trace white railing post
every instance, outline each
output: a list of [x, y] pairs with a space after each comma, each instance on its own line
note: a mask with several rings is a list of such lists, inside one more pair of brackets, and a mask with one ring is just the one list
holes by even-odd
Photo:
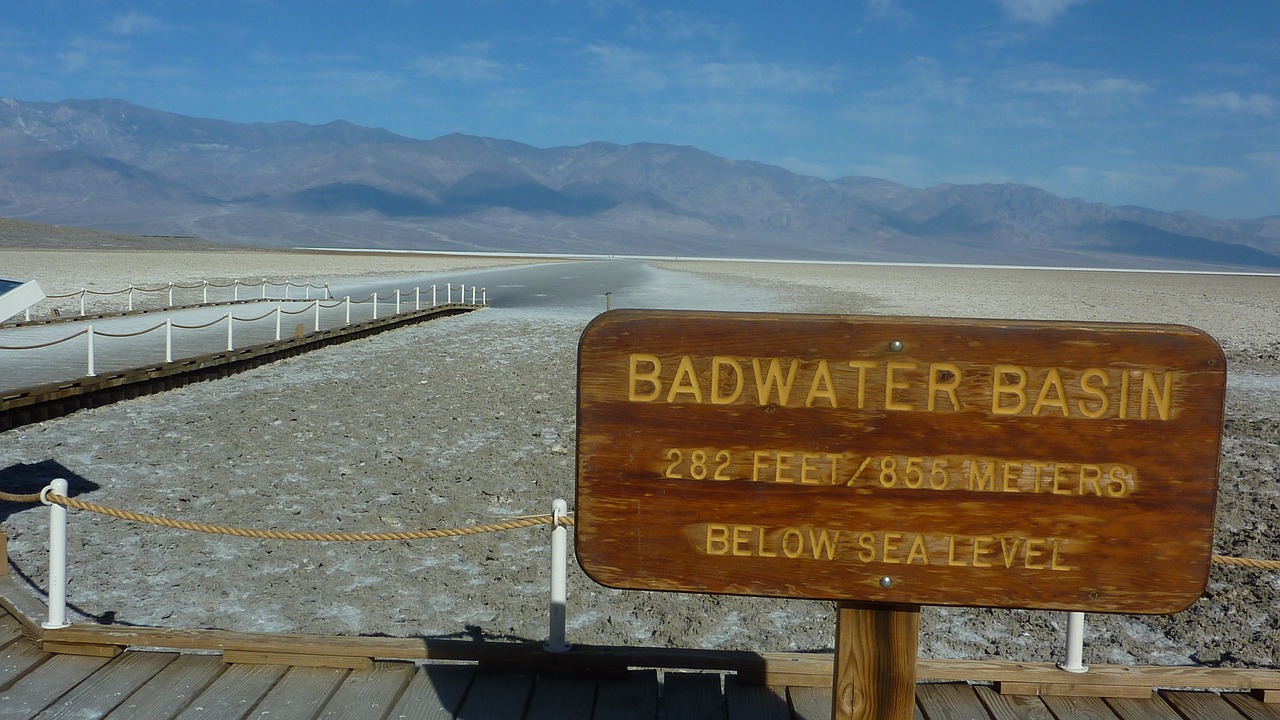
[[238, 294], [240, 283], [238, 279], [234, 279], [232, 284], [233, 290], [233, 301], [238, 301], [239, 299]]
[[395, 314], [398, 315], [401, 313], [401, 293], [399, 288], [396, 288], [394, 292], [395, 304]]
[[80, 316], [86, 316], [86, 290], [83, 288], [80, 292]]
[[332, 294], [331, 289], [328, 283], [325, 283], [324, 287], [325, 293], [325, 299], [334, 299]]
[[345, 324], [350, 326], [351, 320], [351, 300], [349, 295], [344, 296], [345, 316]]
[[471, 304], [474, 305], [476, 304], [476, 287], [473, 283], [472, 287], [472, 291]]
[[132, 311], [134, 308], [133, 304], [133, 300], [134, 286], [131, 285], [128, 289], [127, 302], [127, 310]]
[[207, 305], [208, 301], [208, 286], [209, 284], [207, 280], [203, 280], [202, 283], [202, 303]]
[[165, 325], [165, 362], [172, 362], [172, 327], [173, 327], [171, 318], [166, 318]]
[[451, 283], [448, 283], [446, 287], [447, 287], [447, 303], [452, 304], [452, 290]]
[[551, 571], [549, 617], [549, 637], [543, 648], [548, 652], [561, 653], [568, 651], [571, 647], [565, 641], [566, 608], [567, 596], [567, 527], [560, 521], [567, 513], [567, 502], [561, 498], [553, 501], [553, 528], [551, 536]]
[[289, 292], [292, 285], [292, 280], [284, 282], [284, 288], [285, 290], [284, 295], [284, 299], [289, 300]]
[[378, 317], [378, 295], [376, 291], [371, 294], [373, 313], [373, 320], [376, 320]]
[[275, 310], [275, 340], [278, 342], [281, 338], [281, 322], [282, 316], [281, 305], [277, 304]]
[[1060, 669], [1074, 673], [1084, 673], [1088, 671], [1088, 667], [1083, 664], [1083, 642], [1085, 619], [1083, 612], [1071, 611], [1068, 615], [1066, 650], [1066, 662], [1057, 664]]
[[233, 330], [234, 320], [232, 312], [228, 312], [226, 318], [228, 326], [227, 329], [227, 350], [230, 351], [234, 350], [233, 339]]
[[174, 303], [173, 293], [174, 289], [173, 283], [168, 283], [168, 306], [172, 307]]
[[319, 332], [321, 328], [320, 319], [320, 301], [318, 298], [314, 303], [315, 309], [314, 331]]
[[261, 299], [266, 299], [267, 295], [267, 279], [263, 277], [261, 284]]
[[65, 507], [53, 503], [47, 499], [47, 493], [52, 492], [64, 497], [68, 496], [68, 481], [62, 478], [52, 479], [49, 486], [40, 493], [42, 503], [50, 506], [48, 600], [48, 618], [41, 626], [46, 629], [65, 628], [70, 624], [66, 622], [66, 569], [67, 565], [66, 550], [67, 511]]
[[437, 287], [435, 284], [431, 284], [431, 306], [435, 307], [437, 303]]
[[415, 292], [414, 297], [415, 311], [420, 310], [420, 293], [421, 289], [420, 286], [415, 286]]
[[459, 301], [462, 305], [466, 303], [466, 287], [465, 283], [460, 284], [460, 297]]
[[304, 291], [305, 295], [304, 299], [310, 300], [310, 296], [311, 284], [309, 280], [305, 285]]
[[87, 375], [91, 377], [96, 376], [94, 342], [94, 330], [92, 324], [86, 326], [87, 344]]
[[481, 288], [481, 304], [487, 306], [487, 288]]

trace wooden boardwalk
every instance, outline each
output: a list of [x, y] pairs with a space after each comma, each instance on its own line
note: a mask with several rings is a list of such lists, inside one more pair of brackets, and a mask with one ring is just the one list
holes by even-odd
[[[379, 661], [359, 670], [271, 664], [229, 663], [220, 655], [130, 649], [112, 657], [47, 653], [12, 614], [0, 615], [0, 720], [37, 718], [50, 720], [203, 718], [225, 720], [243, 718], [356, 719], [413, 718], [519, 719], [664, 718], [804, 720], [830, 717], [830, 688], [748, 684], [733, 673], [643, 669], [590, 673], [539, 672], [537, 667], [511, 671], [492, 670], [473, 663]], [[1240, 692], [1160, 691], [1148, 698], [1079, 698], [1000, 695], [991, 685], [944, 681], [918, 685], [916, 717], [922, 720], [1280, 720], [1280, 708]]]

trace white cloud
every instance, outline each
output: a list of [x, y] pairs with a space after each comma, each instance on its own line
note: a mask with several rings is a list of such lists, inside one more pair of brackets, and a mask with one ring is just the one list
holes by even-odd
[[420, 57], [411, 64], [411, 69], [420, 74], [440, 79], [471, 83], [495, 81], [503, 79], [507, 73], [508, 68], [499, 62], [473, 54], [449, 54]]
[[832, 69], [821, 69], [786, 63], [706, 61], [687, 54], [672, 55], [647, 53], [625, 47], [598, 44], [587, 47], [587, 53], [595, 61], [597, 70], [611, 82], [627, 87], [636, 92], [651, 93], [681, 89], [689, 89], [717, 92], [827, 92], [833, 89], [840, 74]]
[[998, 0], [1006, 15], [1011, 21], [1044, 26], [1051, 25], [1062, 15], [1073, 6], [1085, 3], [1090, 0]]
[[896, 22], [905, 25], [911, 25], [916, 21], [915, 16], [909, 11], [903, 8], [898, 0], [867, 0], [866, 19], [871, 20], [884, 20]]
[[1240, 115], [1253, 115], [1271, 118], [1280, 108], [1280, 100], [1268, 94], [1256, 93], [1221, 92], [1221, 93], [1204, 93], [1182, 98], [1181, 103], [1199, 110], [1214, 113], [1228, 113]]
[[116, 16], [108, 23], [108, 28], [113, 34], [125, 36], [152, 34], [165, 30], [165, 25], [156, 17], [139, 13], [134, 10], [126, 14]]

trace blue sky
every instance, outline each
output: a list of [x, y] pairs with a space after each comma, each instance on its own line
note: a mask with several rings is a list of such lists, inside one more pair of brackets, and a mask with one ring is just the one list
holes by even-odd
[[1235, 218], [1280, 214], [1280, 4], [1272, 0], [1232, 0], [1222, 3], [1157, 0], [851, 0], [839, 2], [552, 0], [430, 2], [426, 0], [267, 0], [183, 1], [7, 0], [0, 21], [0, 96], [40, 101], [113, 97], [165, 111], [244, 122], [290, 120], [319, 123], [340, 119], [423, 139], [456, 132], [510, 139], [542, 147], [601, 141], [690, 144], [724, 157], [762, 161], [823, 178], [866, 174], [921, 188], [941, 183], [1013, 182], [1037, 185], [1062, 196]]

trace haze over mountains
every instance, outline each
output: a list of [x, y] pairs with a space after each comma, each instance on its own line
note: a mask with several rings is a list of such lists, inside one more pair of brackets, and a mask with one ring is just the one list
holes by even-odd
[[727, 160], [690, 147], [642, 143], [624, 146], [605, 143], [541, 149], [510, 141], [453, 134], [424, 142], [339, 121], [319, 126], [290, 122], [244, 124], [179, 116], [109, 99], [39, 103], [0, 99], [0, 216], [146, 235], [186, 235], [253, 245], [348, 247], [457, 251], [498, 251], [1167, 268], [1225, 266], [1280, 269], [1280, 216], [1235, 221], [1065, 199], [1025, 185], [943, 185], [921, 190], [863, 176], [827, 181], [756, 162]]

